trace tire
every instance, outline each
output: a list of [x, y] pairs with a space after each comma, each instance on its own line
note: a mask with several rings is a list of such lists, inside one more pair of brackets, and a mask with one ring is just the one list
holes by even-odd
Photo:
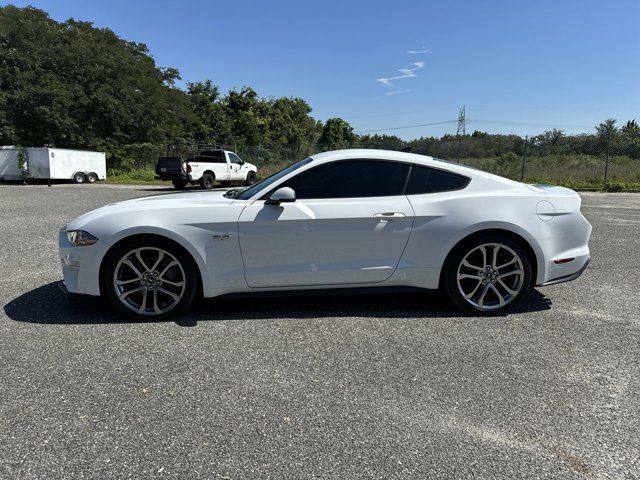
[[107, 297], [119, 312], [133, 319], [145, 321], [149, 320], [160, 321], [171, 319], [185, 311], [192, 303], [198, 293], [198, 271], [195, 262], [188, 253], [172, 241], [156, 237], [134, 239], [120, 245], [107, 257], [102, 280]]
[[[532, 268], [526, 252], [515, 242], [505, 237], [493, 235], [475, 237], [463, 242], [457, 246], [448, 259], [444, 268], [443, 287], [449, 298], [459, 307], [465, 311], [477, 315], [496, 315], [512, 308], [520, 302], [532, 283]], [[494, 252], [498, 255], [494, 263]]]
[[98, 177], [96, 173], [91, 172], [86, 175], [86, 179], [87, 183], [95, 183], [98, 179]]
[[212, 175], [208, 173], [204, 173], [201, 178], [200, 180], [200, 184], [203, 189], [209, 190], [213, 188], [215, 179]]
[[78, 172], [74, 174], [73, 179], [76, 184], [80, 184], [85, 183], [86, 179], [85, 175], [81, 172]]
[[247, 176], [245, 181], [245, 185], [250, 186], [256, 183], [257, 177], [256, 173], [252, 171], [251, 171], [247, 173]]
[[187, 182], [187, 181], [179, 179], [175, 180], [172, 180], [173, 187], [177, 190], [183, 190], [186, 188]]

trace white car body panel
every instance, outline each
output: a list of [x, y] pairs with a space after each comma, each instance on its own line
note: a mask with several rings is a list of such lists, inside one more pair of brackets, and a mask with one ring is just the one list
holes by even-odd
[[[388, 279], [395, 270], [409, 238], [413, 221], [413, 211], [406, 196], [389, 197], [301, 200], [276, 207], [264, 205], [264, 201], [256, 201], [244, 209], [239, 221], [240, 245], [244, 262], [247, 284], [251, 287], [307, 286], [381, 282]], [[383, 213], [395, 213], [398, 217], [383, 216]]]
[[[100, 295], [99, 273], [102, 261], [111, 247], [121, 240], [137, 234], [153, 234], [165, 236], [179, 243], [192, 255], [200, 270], [204, 297], [252, 291], [379, 286], [402, 286], [438, 289], [442, 266], [448, 254], [457, 243], [472, 233], [492, 229], [506, 230], [524, 239], [535, 254], [536, 285], [579, 274], [589, 259], [588, 241], [592, 228], [580, 212], [581, 199], [574, 191], [565, 188], [529, 186], [480, 171], [414, 154], [376, 150], [344, 150], [314, 155], [312, 161], [278, 180], [246, 200], [224, 198], [221, 192], [191, 192], [134, 199], [105, 206], [75, 219], [66, 226], [66, 230], [85, 230], [100, 239], [93, 246], [73, 247], [61, 231], [60, 248], [65, 285], [70, 292], [93, 295]], [[390, 197], [300, 200], [287, 204], [267, 205], [260, 198], [293, 176], [323, 163], [344, 159], [363, 159], [396, 161], [427, 166], [465, 175], [471, 179], [466, 188], [454, 191]], [[383, 219], [375, 214], [399, 213], [397, 217]], [[555, 264], [554, 260], [573, 258], [571, 262]]]

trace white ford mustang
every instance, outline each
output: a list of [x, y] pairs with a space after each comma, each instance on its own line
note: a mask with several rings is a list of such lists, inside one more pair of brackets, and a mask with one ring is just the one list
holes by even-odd
[[499, 312], [517, 303], [528, 288], [574, 280], [585, 270], [590, 258], [588, 242], [592, 228], [580, 212], [581, 199], [574, 191], [559, 187], [527, 185], [474, 169], [415, 154], [377, 150], [345, 150], [315, 154], [244, 190], [184, 193], [146, 197], [111, 204], [78, 217], [61, 230], [59, 240], [65, 288], [72, 293], [107, 296], [119, 311], [137, 318], [167, 319], [183, 312], [200, 292], [205, 298], [239, 292], [364, 287], [412, 287], [444, 290], [454, 303], [471, 313], [484, 314]]

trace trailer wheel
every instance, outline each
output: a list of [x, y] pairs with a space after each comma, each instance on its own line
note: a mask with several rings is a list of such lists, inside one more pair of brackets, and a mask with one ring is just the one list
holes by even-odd
[[74, 174], [73, 179], [76, 184], [81, 184], [85, 182], [86, 180], [84, 173], [80, 172], [78, 172]]
[[86, 175], [86, 181], [89, 183], [95, 183], [98, 179], [97, 173], [91, 172]]

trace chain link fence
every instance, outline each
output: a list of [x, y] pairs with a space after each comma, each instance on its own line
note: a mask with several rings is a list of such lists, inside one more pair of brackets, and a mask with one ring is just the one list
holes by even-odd
[[[409, 142], [394, 142], [381, 144], [370, 144], [356, 143], [338, 146], [316, 144], [310, 145], [222, 145], [227, 149], [234, 151], [244, 160], [258, 166], [259, 177], [265, 177], [309, 155], [338, 148], [379, 148], [391, 150], [411, 149], [412, 153], [427, 155], [459, 163], [527, 183], [541, 183], [562, 184], [575, 187], [601, 186], [606, 183], [619, 183], [636, 188], [640, 188], [640, 160], [625, 156], [608, 156], [604, 153], [598, 155], [570, 152], [554, 151], [547, 146], [538, 145], [533, 141], [516, 137], [492, 147], [492, 151], [487, 154], [485, 139], [468, 136], [461, 139], [452, 136], [444, 139], [426, 139]], [[120, 153], [109, 158], [108, 167], [114, 171], [135, 171], [152, 172], [158, 156], [189, 156], [197, 153], [198, 145], [190, 143], [168, 145], [158, 144], [138, 144], [124, 146]]]

